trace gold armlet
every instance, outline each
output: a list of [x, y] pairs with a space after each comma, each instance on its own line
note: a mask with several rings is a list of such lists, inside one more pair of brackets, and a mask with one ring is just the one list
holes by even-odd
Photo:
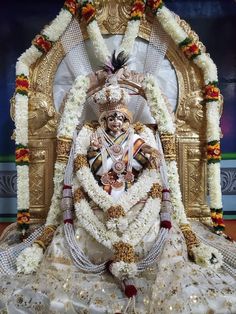
[[48, 225], [50, 226], [45, 227], [42, 234], [33, 242], [39, 245], [39, 246], [43, 248], [44, 252], [48, 246], [51, 242], [53, 238], [54, 233], [56, 229], [56, 226], [52, 225]]
[[200, 243], [196, 236], [196, 235], [192, 230], [189, 224], [184, 224], [180, 226], [180, 228], [185, 238], [186, 243], [189, 256], [192, 258], [193, 258], [193, 254], [192, 249], [195, 247], [200, 245]]

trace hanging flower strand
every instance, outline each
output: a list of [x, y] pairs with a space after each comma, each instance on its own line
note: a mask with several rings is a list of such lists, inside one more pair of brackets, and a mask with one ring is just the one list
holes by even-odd
[[16, 150], [17, 185], [17, 223], [23, 234], [28, 228], [30, 223], [29, 200], [29, 173], [30, 151], [28, 145], [28, 95], [30, 88], [30, 77], [29, 79], [30, 66], [36, 62], [42, 55], [47, 53], [52, 47], [53, 43], [57, 41], [71, 21], [72, 16], [76, 14], [77, 4], [78, 6], [77, 0], [66, 0], [62, 9], [57, 17], [53, 20], [51, 24], [43, 29], [41, 33], [34, 38], [32, 42], [32, 46], [23, 53], [19, 58], [16, 64], [16, 77], [15, 100], [15, 118]]
[[209, 55], [202, 51], [194, 41], [192, 37], [191, 39], [179, 24], [173, 13], [165, 6], [163, 1], [159, 0], [148, 0], [147, 5], [151, 10], [167, 33], [179, 47], [187, 58], [195, 63], [199, 67], [203, 74], [204, 81], [203, 92], [204, 101], [206, 105], [207, 129], [206, 128], [207, 145], [208, 183], [210, 202], [211, 215], [214, 228], [216, 232], [221, 232], [224, 228], [222, 217], [222, 201], [220, 181], [220, 161], [221, 157], [220, 146], [220, 134], [219, 119], [220, 121], [219, 109], [221, 105], [220, 96], [220, 91], [218, 87], [218, 80], [217, 69]]

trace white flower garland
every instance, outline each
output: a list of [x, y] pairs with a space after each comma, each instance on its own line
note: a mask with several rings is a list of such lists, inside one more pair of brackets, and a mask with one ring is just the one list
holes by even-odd
[[[151, 188], [153, 184], [157, 182], [157, 178], [155, 175], [155, 171], [147, 169], [143, 171], [143, 172], [137, 182], [131, 186], [128, 192], [124, 192], [121, 196], [117, 201], [116, 205], [121, 205], [126, 213], [129, 210], [138, 202], [147, 195]], [[95, 203], [99, 205], [105, 212], [112, 206], [114, 206], [114, 201], [112, 197], [105, 191], [99, 186], [93, 175], [88, 167], [83, 167], [78, 170], [76, 174], [83, 188], [87, 193], [91, 199], [93, 199]]]
[[[96, 20], [93, 20], [92, 22], [87, 25], [87, 29], [90, 39], [93, 44], [95, 54], [97, 59], [103, 64], [108, 64], [111, 58], [111, 54], [108, 49], [104, 39], [102, 36], [100, 29]], [[140, 20], [132, 20], [128, 22], [125, 33], [120, 46], [118, 49], [117, 54], [121, 52], [123, 52], [127, 57], [131, 54], [135, 40], [138, 35], [140, 23]]]
[[[204, 243], [200, 243], [200, 245], [192, 248], [192, 251], [194, 255], [194, 260], [196, 263], [197, 264], [202, 267], [207, 267], [212, 269], [215, 270], [219, 269], [222, 266], [223, 262], [223, 255], [216, 249], [212, 247], [211, 246], [209, 250], [209, 246], [205, 245]], [[214, 258], [212, 255], [212, 254], [215, 256]]]
[[108, 49], [106, 43], [105, 45], [105, 41], [102, 36], [97, 22], [98, 21], [94, 20], [92, 22], [87, 25], [87, 29], [89, 36], [94, 48], [94, 52], [96, 57], [102, 64], [106, 64], [109, 60], [111, 58], [111, 54]]
[[23, 250], [16, 260], [17, 272], [18, 273], [30, 274], [37, 270], [39, 264], [43, 257], [43, 249], [40, 247], [36, 245], [34, 245], [32, 246], [27, 248]]
[[[15, 123], [16, 127], [15, 131], [16, 139], [16, 145], [21, 145], [28, 146], [28, 102], [29, 100], [27, 95], [22, 95], [16, 92], [15, 99]], [[18, 165], [17, 168], [17, 179], [18, 183], [17, 190], [17, 206], [18, 210], [29, 209], [30, 204], [29, 201], [29, 179], [28, 166], [22, 166]], [[42, 32], [42, 34], [47, 35], [49, 41], [54, 42], [59, 39], [59, 38], [69, 24], [73, 16], [67, 10], [63, 8], [60, 12], [58, 16], [52, 21], [50, 25], [45, 28]], [[36, 62], [43, 54], [39, 49], [33, 45], [23, 53], [18, 59], [16, 66], [16, 76], [24, 75], [29, 82], [29, 78], [30, 66]]]
[[111, 271], [115, 277], [116, 277], [121, 280], [125, 278], [133, 278], [137, 275], [138, 271], [136, 263], [128, 263], [121, 261], [119, 262], [112, 263], [111, 267]]
[[[174, 41], [178, 45], [185, 40], [188, 36], [178, 23], [175, 18], [174, 14], [168, 9], [164, 6], [157, 11], [156, 17], [161, 24], [164, 29], [167, 33]], [[220, 171], [220, 162], [208, 165], [208, 181], [210, 200], [210, 208], [222, 208], [222, 200], [219, 171]], [[216, 101], [212, 102], [207, 102], [207, 112], [206, 116], [207, 120], [207, 129], [206, 134], [208, 143], [214, 140], [220, 141], [220, 128], [219, 124], [220, 118], [219, 109], [220, 105], [220, 101]], [[193, 61], [202, 71], [205, 85], [215, 81], [218, 81], [217, 68], [213, 61], [207, 53], [201, 52], [201, 54], [195, 57]], [[220, 194], [216, 197], [215, 189]]]
[[[152, 75], [147, 75], [144, 80], [142, 84], [144, 90], [147, 98], [147, 102], [150, 108], [153, 118], [156, 120], [160, 134], [175, 134], [175, 126], [173, 122], [172, 118], [168, 110], [161, 92], [159, 87], [154, 76]], [[179, 224], [183, 224], [187, 223], [187, 219], [182, 200], [179, 181], [179, 177], [177, 167], [177, 163], [174, 161], [166, 161], [168, 180], [170, 187], [171, 198], [174, 209], [173, 216]]]
[[83, 199], [79, 202], [75, 203], [76, 214], [79, 224], [94, 238], [100, 243], [111, 250], [113, 250], [113, 244], [120, 241], [130, 244], [135, 247], [141, 240], [150, 229], [155, 222], [159, 214], [160, 210], [161, 200], [159, 199], [152, 199], [151, 197], [147, 199], [143, 209], [140, 212], [135, 220], [129, 224], [128, 228], [119, 237], [115, 231], [107, 230], [105, 226], [97, 217], [94, 213], [89, 204], [87, 200]]
[[[75, 81], [70, 91], [60, 123], [57, 136], [59, 139], [64, 137], [72, 140], [73, 136], [73, 132], [75, 131], [78, 121], [81, 117], [84, 106], [85, 101], [90, 82], [88, 77], [78, 76]], [[46, 226], [51, 225], [58, 224], [60, 216], [60, 203], [62, 192], [64, 175], [65, 173], [66, 164], [56, 161], [55, 165], [54, 182], [54, 191], [49, 211], [46, 222]], [[82, 139], [86, 138], [89, 133], [88, 129], [84, 127], [84, 131], [85, 135], [83, 135], [83, 132], [80, 132], [81, 138]]]

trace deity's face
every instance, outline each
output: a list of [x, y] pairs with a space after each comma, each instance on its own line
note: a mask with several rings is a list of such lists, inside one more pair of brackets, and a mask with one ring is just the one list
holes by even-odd
[[118, 111], [115, 111], [108, 114], [106, 119], [107, 123], [107, 126], [109, 130], [116, 134], [120, 132], [124, 123], [125, 117], [122, 113]]

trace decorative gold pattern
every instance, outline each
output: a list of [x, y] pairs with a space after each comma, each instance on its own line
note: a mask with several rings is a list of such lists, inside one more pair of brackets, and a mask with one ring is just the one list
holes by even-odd
[[42, 247], [44, 251], [45, 251], [47, 247], [48, 247], [51, 242], [53, 238], [54, 233], [56, 229], [56, 226], [50, 225], [44, 228], [43, 233], [33, 242], [35, 243]]
[[134, 249], [132, 245], [119, 241], [121, 242], [114, 243], [113, 246], [115, 250], [113, 261], [116, 262], [122, 261], [128, 263], [134, 263], [136, 260]]
[[172, 135], [165, 134], [161, 135], [161, 140], [163, 148], [163, 151], [166, 159], [173, 160], [177, 159], [176, 158], [176, 150], [175, 135]]
[[191, 229], [190, 225], [186, 224], [184, 224], [180, 226], [180, 228], [185, 238], [187, 247], [188, 253], [191, 258], [193, 258], [193, 254], [192, 251], [193, 247], [199, 246], [200, 243], [195, 234]]
[[124, 218], [125, 214], [124, 209], [123, 210], [122, 206], [118, 205], [116, 206], [111, 206], [107, 211], [107, 220], [114, 218], [118, 218], [123, 216]]
[[74, 195], [74, 201], [75, 203], [79, 203], [81, 200], [85, 198], [85, 193], [82, 188], [79, 188], [75, 190]]
[[149, 197], [156, 198], [162, 198], [162, 186], [160, 184], [156, 183], [154, 183], [149, 193], [148, 194]]
[[60, 137], [57, 141], [57, 161], [64, 163], [66, 163], [69, 157], [70, 151], [71, 149], [72, 139], [68, 138], [64, 138]]
[[80, 169], [85, 166], [88, 167], [88, 163], [86, 155], [85, 155], [80, 154], [76, 156], [74, 163], [74, 169], [76, 173], [79, 169]]

